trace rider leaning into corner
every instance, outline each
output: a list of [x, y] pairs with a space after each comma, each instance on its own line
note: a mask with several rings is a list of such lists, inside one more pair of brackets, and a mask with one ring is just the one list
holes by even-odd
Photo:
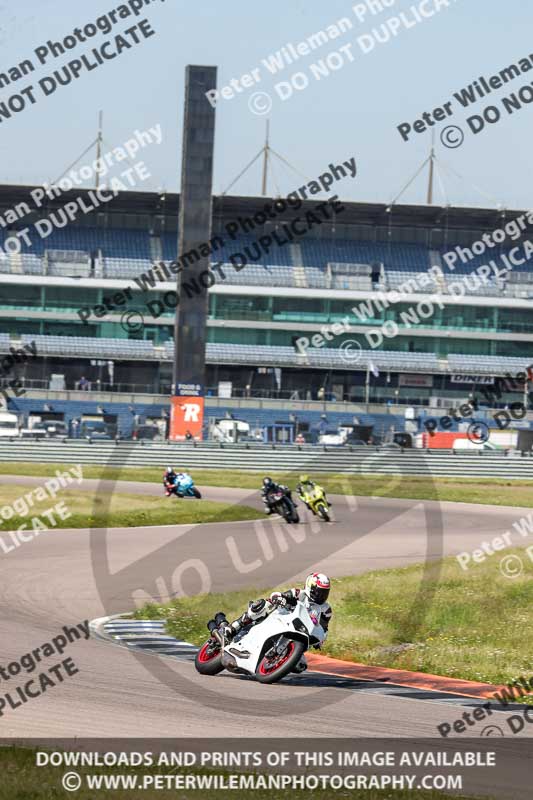
[[163, 478], [163, 483], [167, 497], [171, 494], [174, 485], [178, 474], [170, 465], [165, 471]]
[[286, 485], [275, 483], [271, 477], [267, 476], [263, 478], [263, 483], [261, 491], [261, 496], [265, 506], [264, 510], [267, 515], [274, 513], [267, 495], [273, 492], [280, 490], [292, 501], [292, 492]]
[[[310, 479], [309, 475], [305, 474], [299, 476], [299, 482], [297, 485], [296, 490], [300, 499], [304, 502], [307, 507], [310, 508], [306, 500], [306, 494], [311, 494], [316, 487], [316, 483]], [[325, 491], [324, 493], [324, 497], [330, 506], [333, 504], [328, 500]]]
[[163, 477], [163, 483], [167, 497], [169, 496], [175, 491], [180, 498], [184, 496], [179, 487], [180, 481], [188, 474], [183, 472], [176, 472], [170, 465], [166, 470]]
[[[224, 627], [222, 631], [228, 643], [244, 627], [261, 623], [278, 606], [294, 607], [299, 600], [304, 602], [307, 608], [318, 616], [318, 622], [327, 633], [333, 610], [327, 601], [330, 591], [330, 579], [324, 574], [315, 572], [307, 576], [303, 589], [292, 588], [282, 592], [275, 592], [267, 599], [262, 598], [250, 602], [246, 611], [232, 623]], [[307, 669], [307, 663], [304, 655], [292, 671], [300, 673]], [[318, 649], [320, 644], [314, 645]]]

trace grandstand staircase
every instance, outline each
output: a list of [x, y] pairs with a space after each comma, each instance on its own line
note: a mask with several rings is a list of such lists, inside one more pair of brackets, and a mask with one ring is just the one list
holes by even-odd
[[92, 277], [97, 278], [102, 278], [106, 276], [106, 268], [105, 259], [102, 251], [99, 247], [93, 262], [92, 260], [90, 269], [92, 270]]
[[444, 272], [444, 267], [441, 254], [438, 250], [429, 250], [429, 267], [435, 266], [439, 267]]
[[303, 264], [303, 260], [301, 248], [300, 244], [291, 244], [290, 247], [291, 260], [294, 266], [293, 272], [294, 282], [294, 286], [301, 288], [307, 288], [308, 286], [306, 273]]
[[[444, 273], [444, 267], [441, 255], [439, 251], [433, 250], [429, 250], [429, 267], [438, 267]], [[447, 286], [446, 282], [443, 277], [440, 276], [435, 279], [439, 290], [439, 294], [443, 294], [447, 292]]]
[[150, 255], [152, 262], [156, 263], [163, 260], [163, 252], [161, 238], [159, 235], [150, 235]]
[[11, 273], [22, 274], [23, 272], [23, 266], [22, 257], [20, 253], [11, 253], [9, 258], [10, 268]]

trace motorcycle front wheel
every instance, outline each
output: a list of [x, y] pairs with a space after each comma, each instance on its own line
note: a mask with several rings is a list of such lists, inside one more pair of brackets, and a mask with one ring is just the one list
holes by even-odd
[[286, 498], [283, 503], [283, 516], [285, 520], [288, 524], [293, 523], [299, 523], [299, 516], [295, 506], [293, 502]]
[[290, 505], [288, 501], [283, 501], [278, 503], [276, 507], [277, 512], [289, 525], [292, 521], [292, 510]]
[[200, 649], [195, 656], [195, 665], [196, 669], [200, 674], [213, 676], [221, 672], [224, 668], [222, 664], [222, 654], [219, 646], [217, 649], [209, 639]]
[[201, 499], [202, 496], [200, 492], [197, 488], [194, 487], [193, 490], [194, 495], [197, 499]]
[[269, 684], [277, 682], [287, 675], [294, 668], [301, 658], [305, 651], [306, 647], [303, 642], [296, 640], [289, 640], [285, 652], [279, 656], [270, 659], [266, 653], [258, 664], [255, 672], [255, 676], [258, 682], [265, 684]]
[[330, 521], [330, 517], [327, 509], [325, 505], [326, 504], [321, 503], [317, 505], [317, 512], [320, 517], [325, 521], [328, 522]]

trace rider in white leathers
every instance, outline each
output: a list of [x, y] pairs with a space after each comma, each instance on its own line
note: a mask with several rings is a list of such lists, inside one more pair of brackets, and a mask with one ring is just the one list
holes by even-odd
[[[332, 610], [327, 600], [330, 590], [330, 580], [325, 574], [315, 572], [307, 576], [304, 589], [292, 588], [282, 592], [275, 592], [267, 599], [262, 598], [250, 602], [246, 611], [237, 619], [223, 628], [224, 635], [228, 643], [241, 630], [246, 626], [258, 624], [264, 620], [278, 605], [295, 605], [297, 601], [303, 600], [307, 608], [314, 612], [320, 625], [324, 628], [326, 635], [332, 615]], [[303, 655], [293, 671], [299, 673], [308, 668], [306, 660]]]

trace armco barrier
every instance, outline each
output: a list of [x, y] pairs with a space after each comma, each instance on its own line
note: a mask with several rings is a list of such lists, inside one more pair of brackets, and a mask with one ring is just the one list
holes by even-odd
[[429, 452], [417, 450], [381, 450], [370, 447], [337, 448], [257, 445], [220, 445], [213, 443], [187, 444], [112, 442], [100, 442], [49, 440], [40, 441], [22, 440], [0, 441], [0, 462], [80, 463], [84, 464], [134, 467], [149, 466], [165, 468], [168, 464], [187, 471], [202, 469], [234, 469], [278, 473], [282, 471], [344, 472], [355, 474], [394, 474], [445, 477], [499, 477], [509, 479], [533, 479], [533, 459], [515, 454], [464, 451], [450, 452]]

